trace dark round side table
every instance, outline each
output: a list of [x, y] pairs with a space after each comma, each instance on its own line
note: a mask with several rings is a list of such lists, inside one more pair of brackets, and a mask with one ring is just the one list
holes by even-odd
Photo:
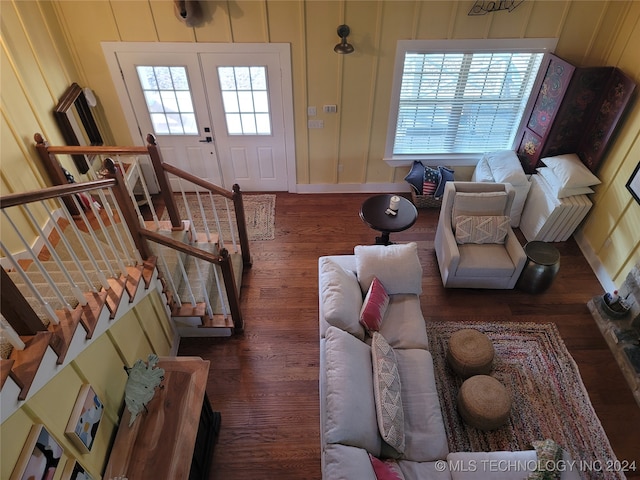
[[400, 232], [409, 228], [415, 223], [418, 213], [416, 208], [411, 201], [403, 197], [399, 197], [400, 201], [396, 216], [385, 213], [389, 207], [390, 201], [392, 194], [381, 194], [369, 198], [363, 202], [360, 212], [360, 216], [364, 223], [373, 229], [382, 232], [380, 236], [376, 237], [376, 244], [387, 245], [391, 244], [389, 236], [391, 232]]
[[522, 273], [517, 282], [517, 287], [522, 290], [529, 293], [541, 293], [550, 287], [560, 267], [560, 254], [556, 247], [547, 242], [537, 241], [530, 241], [523, 247], [528, 259]]

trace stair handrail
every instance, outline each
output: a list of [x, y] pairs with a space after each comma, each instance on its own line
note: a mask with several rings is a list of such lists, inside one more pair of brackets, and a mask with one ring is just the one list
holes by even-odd
[[239, 184], [234, 184], [231, 191], [225, 189], [181, 169], [171, 164], [164, 162], [154, 135], [148, 134], [146, 138], [148, 152], [164, 199], [166, 208], [173, 227], [181, 228], [181, 221], [176, 203], [171, 191], [168, 174], [174, 175], [213, 193], [229, 199], [233, 202], [243, 262], [245, 267], [250, 268], [252, 264], [242, 193]]

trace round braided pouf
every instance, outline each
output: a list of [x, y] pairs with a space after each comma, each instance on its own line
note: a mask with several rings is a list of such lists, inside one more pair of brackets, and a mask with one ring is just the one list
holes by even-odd
[[459, 375], [465, 379], [474, 375], [485, 375], [491, 373], [494, 356], [494, 348], [489, 338], [484, 334], [474, 329], [462, 329], [452, 334], [449, 340], [449, 344], [447, 354], [447, 360], [452, 369]]
[[476, 375], [464, 381], [458, 395], [458, 411], [465, 422], [471, 426], [483, 430], [493, 430], [499, 428], [507, 422], [510, 416], [511, 406], [511, 397], [506, 387], [493, 377], [486, 375]]

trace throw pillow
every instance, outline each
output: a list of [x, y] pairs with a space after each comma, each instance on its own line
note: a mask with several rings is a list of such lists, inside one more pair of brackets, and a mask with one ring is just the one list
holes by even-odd
[[440, 176], [439, 171], [435, 169], [430, 167], [424, 167], [424, 176], [423, 191], [423, 195], [434, 195], [436, 191], [438, 185], [440, 181]]
[[374, 331], [371, 346], [373, 370], [374, 395], [379, 432], [384, 441], [401, 454], [405, 452], [404, 414], [401, 395], [401, 384], [395, 352], [380, 333]]
[[528, 480], [560, 480], [561, 472], [558, 468], [562, 455], [562, 448], [554, 441], [550, 439], [547, 439], [542, 441], [534, 441], [532, 444], [536, 451], [537, 457], [536, 469], [528, 476]]
[[472, 243], [476, 244], [503, 243], [510, 229], [510, 217], [506, 216], [457, 216], [455, 220], [455, 236], [457, 244], [465, 244]]
[[434, 194], [435, 198], [440, 198], [444, 194], [444, 190], [446, 182], [450, 181], [454, 181], [454, 171], [442, 166], [438, 166], [439, 176], [439, 182], [436, 190]]
[[499, 151], [486, 153], [484, 157], [487, 161], [493, 177], [496, 183], [509, 183], [513, 185], [526, 185], [528, 180], [520, 162], [515, 152], [510, 150]]
[[410, 170], [408, 174], [403, 179], [408, 182], [417, 194], [422, 194], [422, 190], [423, 186], [425, 168], [422, 163], [418, 161], [414, 161]]
[[504, 215], [507, 203], [508, 196], [506, 191], [499, 191], [497, 192], [456, 192], [452, 212], [452, 220], [455, 224], [455, 217], [461, 215]]
[[389, 297], [383, 285], [376, 276], [374, 278], [365, 297], [360, 314], [360, 322], [370, 334], [375, 331], [379, 331], [385, 313], [389, 304]]
[[360, 245], [353, 248], [356, 259], [356, 268], [358, 280], [363, 293], [367, 292], [374, 277], [378, 278], [383, 284], [389, 295], [400, 294], [422, 294], [422, 268], [418, 254], [417, 245], [414, 241], [405, 244], [381, 245]]
[[370, 454], [369, 453], [370, 460], [375, 474], [376, 480], [406, 480], [396, 461], [388, 459], [386, 460], [382, 460]]
[[541, 160], [547, 167], [551, 168], [553, 172], [559, 180], [562, 188], [588, 187], [602, 183], [580, 160], [576, 154], [566, 154], [553, 157], [542, 158]]
[[550, 168], [546, 167], [541, 167], [537, 169], [538, 174], [546, 180], [554, 195], [559, 199], [582, 194], [589, 194], [594, 193], [594, 190], [589, 187], [577, 187], [573, 188], [567, 187], [562, 187], [560, 180], [556, 176]]

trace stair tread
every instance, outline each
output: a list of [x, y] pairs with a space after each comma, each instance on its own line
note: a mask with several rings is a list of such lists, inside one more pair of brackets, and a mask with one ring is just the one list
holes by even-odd
[[13, 350], [11, 357], [14, 362], [10, 375], [13, 379], [20, 387], [21, 391], [18, 397], [19, 400], [25, 400], [28, 392], [33, 382], [35, 375], [47, 349], [51, 338], [54, 335], [50, 332], [38, 332], [35, 336], [21, 337], [25, 345], [25, 350]]

